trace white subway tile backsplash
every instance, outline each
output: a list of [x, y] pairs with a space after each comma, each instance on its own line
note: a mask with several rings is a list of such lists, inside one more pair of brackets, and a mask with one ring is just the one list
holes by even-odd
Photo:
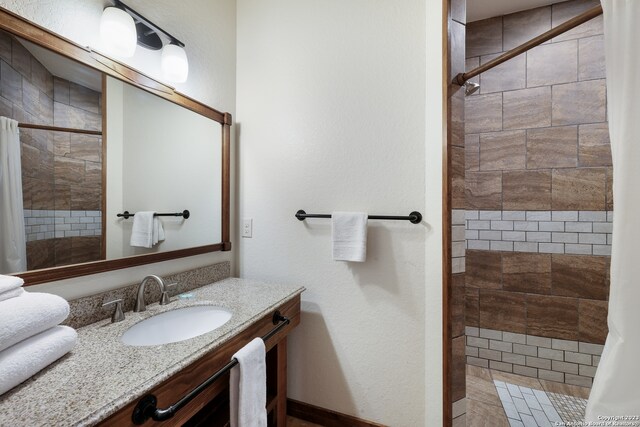
[[502, 211], [502, 219], [505, 220], [520, 221], [524, 221], [526, 218], [526, 212], [524, 211]]
[[526, 211], [526, 220], [529, 221], [551, 221], [551, 211]]
[[562, 350], [558, 350], [541, 347], [539, 348], [538, 349], [538, 357], [548, 359], [560, 361], [564, 361], [564, 353]]
[[551, 233], [549, 232], [527, 232], [527, 241], [538, 242], [551, 242]]
[[604, 245], [607, 243], [606, 234], [592, 233], [580, 233], [579, 238], [579, 243], [583, 244]]
[[79, 236], [100, 236], [102, 233], [102, 215], [101, 211], [80, 211], [58, 210], [32, 210], [26, 209], [23, 211], [25, 219], [25, 233], [28, 241]]
[[496, 220], [492, 220], [491, 223], [491, 229], [494, 230], [513, 230], [514, 222], [512, 221]]
[[593, 222], [606, 222], [607, 218], [606, 211], [579, 211], [579, 221], [584, 222], [582, 221]]
[[473, 250], [490, 250], [490, 242], [488, 241], [476, 240], [468, 240], [467, 243], [467, 248]]
[[519, 231], [538, 231], [538, 224], [540, 223], [533, 221], [514, 221], [514, 230]]
[[490, 230], [490, 221], [470, 220], [468, 221], [467, 222], [467, 228], [469, 229], [482, 230]]
[[599, 356], [601, 355], [604, 347], [603, 345], [594, 344], [590, 343], [579, 342], [579, 352], [584, 353], [586, 353], [594, 355]]
[[565, 253], [564, 244], [562, 243], [539, 243], [539, 245], [538, 252], [543, 253], [556, 253], [563, 254]]
[[563, 372], [577, 375], [579, 372], [579, 365], [577, 364], [565, 362], [554, 360], [552, 360], [552, 370], [555, 371]]
[[478, 240], [479, 238], [479, 231], [477, 230], [471, 230], [467, 229], [465, 232], [465, 239], [468, 240]]
[[514, 251], [517, 252], [532, 252], [534, 253], [539, 251], [538, 247], [538, 243], [534, 242], [514, 242]]
[[593, 245], [593, 255], [604, 256], [611, 256], [611, 246], [609, 245]]
[[576, 254], [591, 255], [592, 253], [592, 245], [584, 244], [566, 244], [565, 247], [565, 253], [568, 254]]
[[452, 224], [455, 225], [465, 225], [465, 211], [461, 209], [453, 209], [452, 212]]
[[482, 220], [501, 220], [502, 218], [502, 212], [500, 211], [479, 211], [479, 219]]
[[480, 230], [479, 233], [479, 239], [482, 240], [502, 240], [502, 232], [500, 231], [492, 231]]
[[466, 210], [465, 213], [465, 219], [468, 220], [478, 220], [479, 218], [479, 211], [477, 210]]
[[513, 242], [499, 241], [491, 241], [490, 244], [490, 250], [495, 251], [505, 251], [512, 252], [513, 250]]
[[564, 356], [566, 362], [575, 363], [586, 365], [592, 365], [592, 355], [580, 353], [576, 352], [566, 351]]
[[538, 223], [539, 225], [539, 231], [544, 231], [561, 232], [565, 231], [565, 227], [564, 222], [554, 222], [542, 221]]
[[560, 350], [576, 352], [578, 351], [578, 342], [576, 341], [565, 340], [559, 339], [552, 339], [552, 348], [558, 350]]
[[479, 335], [479, 328], [475, 327], [466, 326], [465, 329], [465, 335], [467, 336], [471, 336], [478, 337]]
[[552, 242], [557, 243], [578, 243], [578, 233], [557, 232], [553, 232], [552, 235]]
[[526, 239], [526, 233], [523, 231], [503, 231], [502, 234], [502, 239], [508, 241], [525, 241]]
[[578, 211], [552, 211], [552, 221], [578, 221], [579, 219], [579, 215]]
[[589, 222], [565, 222], [565, 231], [568, 232], [578, 232], [591, 233], [593, 230], [593, 223]]
[[551, 342], [552, 344], [551, 338], [542, 337], [530, 335], [527, 335], [527, 344], [533, 346], [540, 347], [551, 348]]

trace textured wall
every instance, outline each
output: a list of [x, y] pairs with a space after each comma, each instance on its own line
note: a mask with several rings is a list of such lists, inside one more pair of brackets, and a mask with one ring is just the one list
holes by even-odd
[[[177, 2], [144, 0], [128, 2], [132, 7], [186, 43], [190, 64], [190, 75], [188, 81], [176, 88], [194, 98], [221, 110], [235, 113], [235, 25], [236, 5], [234, 0], [189, 2], [189, 8]], [[78, 43], [99, 49], [98, 30], [102, 9], [108, 2], [93, 0], [56, 0], [30, 1], [0, 0], [1, 6]], [[179, 260], [171, 261], [35, 286], [31, 290], [55, 293], [71, 299], [138, 281], [147, 274], [165, 274], [232, 259], [234, 252], [206, 254]], [[138, 49], [136, 56], [125, 62], [151, 75], [157, 75], [159, 68], [159, 54]], [[235, 229], [234, 200], [232, 196], [232, 233]], [[232, 172], [232, 189], [235, 184]], [[234, 154], [232, 149], [232, 165], [234, 161]], [[237, 240], [232, 235], [234, 246]]]
[[[437, 111], [441, 94], [441, 14], [431, 8], [427, 16], [423, 1], [397, 2], [390, 0], [340, 2], [239, 0], [238, 4], [238, 117], [240, 129], [240, 218], [253, 218], [253, 238], [240, 240], [241, 276], [277, 282], [297, 282], [307, 287], [302, 304], [302, 323], [290, 338], [289, 396], [315, 405], [394, 426], [439, 425], [440, 388], [437, 377], [441, 377], [439, 315], [441, 272], [440, 212], [441, 111]], [[293, 216], [298, 209], [320, 213], [338, 210], [360, 210], [381, 214], [407, 214], [412, 210], [425, 210], [425, 223], [416, 226], [406, 222], [370, 221], [366, 263], [335, 262], [331, 258], [331, 223], [326, 220], [297, 221]], [[431, 45], [425, 45], [425, 19], [435, 34], [429, 34]], [[430, 107], [425, 107], [425, 90], [429, 91]]]

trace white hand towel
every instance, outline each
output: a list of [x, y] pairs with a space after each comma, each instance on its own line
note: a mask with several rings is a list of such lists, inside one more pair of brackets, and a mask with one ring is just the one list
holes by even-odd
[[2, 301], [20, 296], [25, 292], [23, 288], [21, 287], [0, 293], [0, 301]]
[[165, 234], [161, 223], [158, 218], [154, 216], [155, 212], [151, 211], [142, 211], [135, 213], [130, 242], [130, 246], [138, 247], [151, 248], [159, 242], [165, 240]]
[[238, 363], [230, 372], [230, 407], [231, 427], [267, 427], [266, 398], [266, 367], [264, 342], [260, 338], [256, 338], [234, 354], [233, 358], [237, 359]]
[[26, 380], [70, 351], [75, 345], [77, 338], [76, 330], [66, 326], [56, 326], [20, 342], [0, 352], [0, 395]]
[[25, 283], [22, 278], [15, 276], [0, 275], [0, 294], [5, 292], [19, 288]]
[[0, 351], [6, 349], [12, 345], [61, 323], [69, 314], [69, 305], [66, 300], [54, 294], [25, 292], [22, 296], [0, 301]]
[[332, 212], [332, 219], [333, 260], [342, 261], [365, 262], [366, 256], [367, 226], [368, 214], [360, 212]]

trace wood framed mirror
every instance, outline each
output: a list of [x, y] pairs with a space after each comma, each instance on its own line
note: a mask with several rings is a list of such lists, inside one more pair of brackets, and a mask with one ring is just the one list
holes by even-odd
[[[23, 263], [27, 268], [0, 272], [23, 277], [26, 286], [211, 252], [230, 250], [230, 138], [231, 116], [177, 92], [172, 88], [96, 51], [81, 46], [0, 7], [0, 115], [19, 121], [22, 164], [24, 226], [25, 242], [31, 250]], [[163, 219], [166, 239], [150, 249], [131, 248], [132, 218], [122, 214], [149, 211], [172, 214]]]

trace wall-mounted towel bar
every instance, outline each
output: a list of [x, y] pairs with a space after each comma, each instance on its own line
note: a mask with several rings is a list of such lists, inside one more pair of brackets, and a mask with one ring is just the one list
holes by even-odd
[[[157, 408], [157, 397], [151, 394], [144, 396], [138, 403], [134, 409], [132, 416], [132, 421], [137, 425], [144, 424], [150, 417], [155, 421], [164, 421], [173, 417], [175, 413], [190, 402], [209, 386], [237, 365], [238, 361], [234, 358], [210, 377], [187, 394], [174, 404], [165, 409], [161, 409]], [[278, 332], [284, 327], [290, 323], [290, 319], [284, 316], [277, 310], [273, 316], [273, 324], [278, 325], [261, 338], [265, 342]]]
[[[191, 216], [189, 210], [184, 210], [183, 212], [167, 213], [157, 213], [153, 215], [156, 216], [181, 216], [185, 219], [187, 219]], [[117, 217], [122, 217], [126, 219], [132, 217], [136, 214], [134, 213], [129, 213], [128, 211], [124, 211], [124, 213], [119, 213], [118, 212]]]
[[[407, 216], [395, 216], [373, 215], [369, 215], [367, 219], [382, 220], [407, 220], [414, 224], [419, 224], [422, 220], [422, 214], [417, 211], [413, 211]], [[295, 215], [298, 220], [303, 221], [307, 218], [331, 218], [331, 214], [308, 214], [303, 210], [298, 210]]]

